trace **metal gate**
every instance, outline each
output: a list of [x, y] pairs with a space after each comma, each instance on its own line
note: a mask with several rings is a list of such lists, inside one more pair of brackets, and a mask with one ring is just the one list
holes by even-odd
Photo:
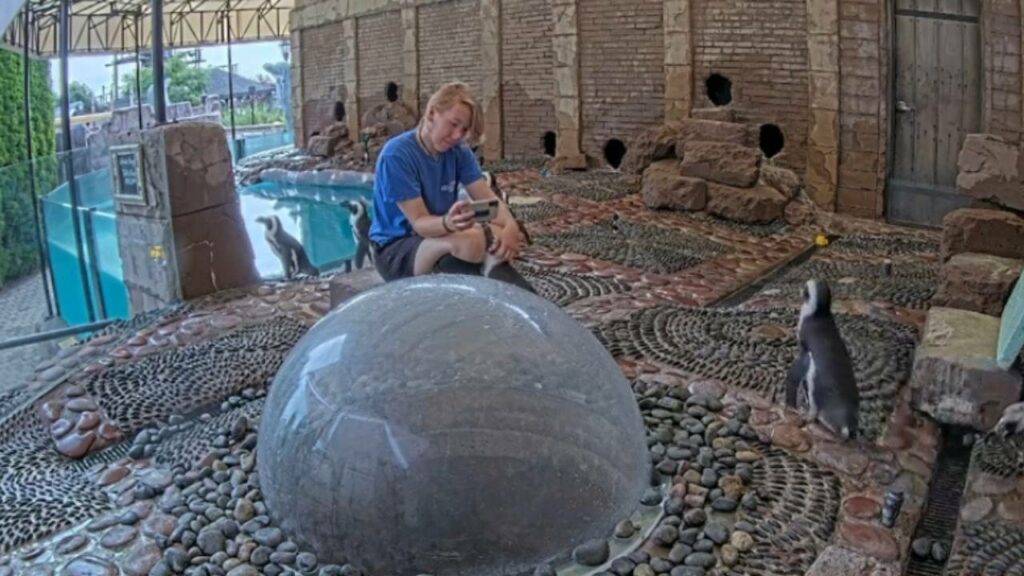
[[982, 110], [982, 69], [980, 16], [980, 0], [895, 0], [895, 58], [893, 154], [886, 197], [886, 213], [888, 221], [926, 226], [941, 226], [942, 217], [952, 210], [968, 205], [968, 198], [956, 191], [957, 158], [966, 135], [980, 131]]

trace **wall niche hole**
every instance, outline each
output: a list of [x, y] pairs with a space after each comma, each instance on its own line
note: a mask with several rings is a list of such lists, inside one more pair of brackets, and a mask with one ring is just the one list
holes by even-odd
[[554, 157], [556, 155], [557, 145], [557, 134], [553, 131], [548, 131], [543, 134], [542, 142], [544, 153], [548, 156]]
[[707, 97], [716, 106], [725, 106], [731, 103], [732, 99], [732, 83], [730, 79], [718, 73], [713, 73], [705, 81]]
[[398, 100], [399, 86], [394, 82], [388, 82], [386, 86], [386, 97], [389, 102], [395, 102]]
[[622, 160], [626, 153], [626, 146], [622, 141], [616, 138], [612, 138], [607, 141], [603, 150], [605, 159], [612, 167], [617, 169], [621, 164]]
[[333, 115], [335, 122], [343, 122], [346, 116], [346, 112], [344, 103], [340, 101], [336, 101], [334, 105]]
[[776, 124], [764, 124], [760, 126], [759, 139], [759, 146], [761, 150], [766, 158], [772, 158], [781, 152], [785, 145], [785, 138], [782, 130]]

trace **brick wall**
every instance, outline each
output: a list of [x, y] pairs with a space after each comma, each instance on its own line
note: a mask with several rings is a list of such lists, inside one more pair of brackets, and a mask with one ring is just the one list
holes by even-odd
[[401, 85], [402, 77], [402, 38], [401, 11], [393, 10], [358, 18], [357, 34], [358, 54], [358, 92], [360, 113], [364, 113], [374, 107], [385, 102], [385, 87], [389, 81]]
[[334, 23], [312, 28], [301, 30], [302, 94], [302, 120], [304, 132], [307, 136], [313, 132], [319, 130], [323, 123], [333, 119], [333, 102], [345, 100], [343, 62], [346, 57], [344, 43], [339, 40], [344, 36], [341, 21]]
[[805, 0], [692, 0], [692, 29], [694, 49], [694, 108], [712, 106], [707, 98], [705, 82], [710, 74], [716, 72], [732, 80], [732, 107], [736, 112], [738, 121], [757, 124], [774, 122], [782, 129], [786, 142], [781, 163], [803, 172], [806, 161], [806, 140], [808, 107], [807, 54], [807, 4]]
[[419, 83], [421, 110], [425, 110], [427, 101], [434, 91], [444, 83], [457, 80], [467, 83], [476, 97], [480, 98], [481, 21], [479, 1], [475, 0], [450, 0], [419, 6], [418, 11], [418, 48], [420, 79]]
[[627, 144], [645, 126], [657, 125], [664, 120], [664, 38], [662, 22], [663, 0], [586, 0], [579, 3], [577, 9], [579, 48], [582, 131], [582, 152], [603, 161], [603, 148], [608, 139], [617, 138]]
[[1021, 32], [1020, 5], [1018, 0], [983, 0], [982, 5], [982, 32], [984, 67], [984, 108], [985, 130], [1014, 142], [1020, 141], [1021, 123]]
[[553, 105], [552, 48], [551, 32], [553, 27], [550, 0], [523, 0], [512, 2], [506, 0], [501, 3], [502, 37], [502, 96], [504, 153], [506, 157], [535, 157], [543, 154], [542, 139], [545, 131], [558, 131]]
[[886, 76], [888, 58], [884, 43], [887, 17], [884, 0], [840, 0], [840, 144], [839, 187], [837, 195], [837, 211], [857, 216], [871, 218], [880, 217], [883, 212], [883, 193], [885, 178], [885, 153], [887, 145], [888, 129], [885, 118], [886, 103], [889, 99]]

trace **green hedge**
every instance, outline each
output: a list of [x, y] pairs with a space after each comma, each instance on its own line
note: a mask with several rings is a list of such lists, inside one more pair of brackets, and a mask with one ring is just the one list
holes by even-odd
[[[23, 98], [23, 61], [20, 54], [0, 48], [0, 284], [34, 271], [38, 268], [34, 223], [31, 200], [28, 194], [28, 172], [24, 163], [26, 157]], [[33, 60], [30, 65], [31, 77], [31, 117], [34, 157], [52, 156], [55, 152], [54, 109], [55, 101], [50, 84], [49, 61]], [[36, 190], [41, 193], [47, 190]]]

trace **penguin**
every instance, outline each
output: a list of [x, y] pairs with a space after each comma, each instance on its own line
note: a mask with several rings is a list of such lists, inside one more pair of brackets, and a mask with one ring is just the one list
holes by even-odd
[[827, 282], [812, 279], [807, 282], [802, 291], [803, 300], [797, 330], [799, 348], [798, 355], [791, 368], [786, 383], [786, 405], [796, 408], [798, 391], [804, 386], [809, 406], [808, 417], [812, 420], [817, 419], [832, 432], [846, 440], [856, 437], [858, 433], [859, 405], [859, 394], [850, 354], [841, 336], [831, 311], [831, 293]]
[[996, 435], [1006, 439], [1012, 436], [1024, 434], [1024, 402], [1020, 402], [1009, 405], [1005, 408], [1001, 417], [994, 427], [992, 432]]
[[357, 246], [354, 258], [346, 261], [346, 272], [351, 272], [354, 259], [356, 269], [361, 269], [367, 258], [371, 264], [375, 264], [375, 257], [373, 252], [370, 248], [369, 230], [371, 225], [371, 220], [368, 206], [365, 200], [361, 198], [357, 200], [348, 200], [341, 203], [350, 213], [349, 219], [354, 232]]
[[300, 242], [284, 230], [281, 225], [280, 220], [276, 215], [257, 217], [256, 221], [266, 226], [265, 238], [275, 254], [281, 261], [286, 279], [291, 279], [300, 273], [309, 276], [319, 276], [319, 270], [313, 266]]

